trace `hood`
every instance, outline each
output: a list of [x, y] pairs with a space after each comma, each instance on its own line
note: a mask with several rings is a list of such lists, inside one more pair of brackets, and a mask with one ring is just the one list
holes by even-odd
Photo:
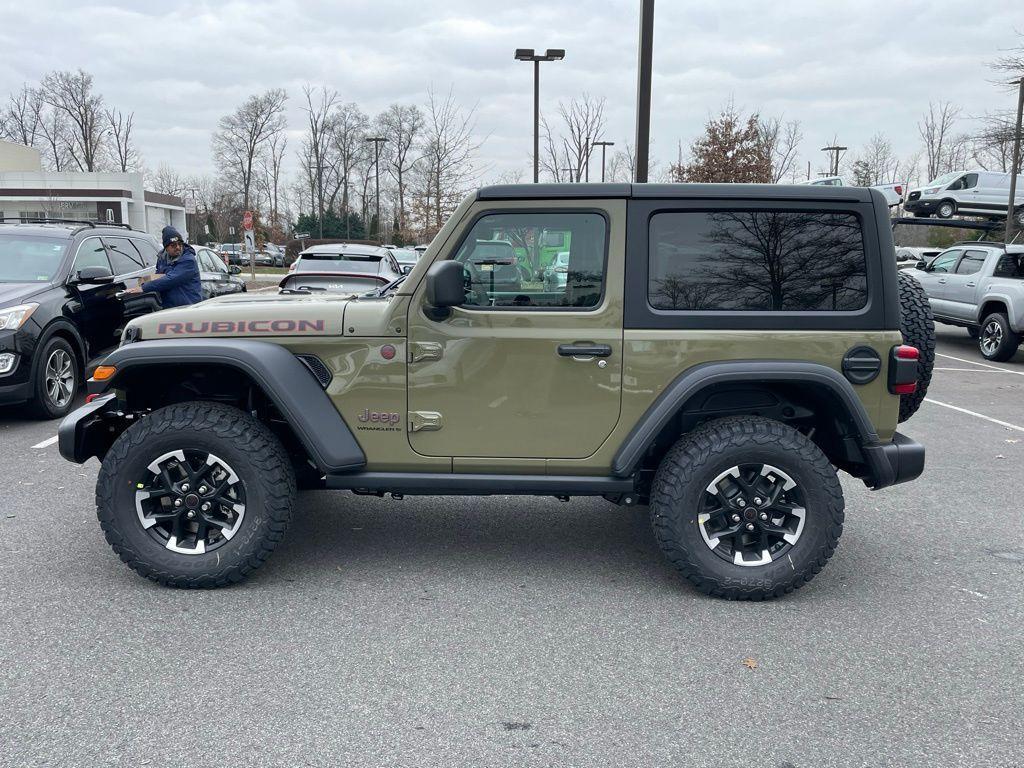
[[[369, 335], [394, 335], [383, 330], [394, 297], [379, 299], [354, 299], [340, 295], [282, 295], [269, 293], [260, 295], [238, 294], [205, 301], [192, 305], [163, 310], [133, 319], [126, 328], [125, 333], [136, 328], [141, 340], [168, 338], [242, 337], [249, 338], [324, 337], [350, 335], [367, 335], [363, 329], [378, 331]], [[352, 315], [360, 320], [347, 319], [351, 303], [362, 305]]]
[[20, 304], [26, 301], [32, 297], [50, 288], [50, 283], [8, 283], [0, 282], [0, 308], [4, 308]]

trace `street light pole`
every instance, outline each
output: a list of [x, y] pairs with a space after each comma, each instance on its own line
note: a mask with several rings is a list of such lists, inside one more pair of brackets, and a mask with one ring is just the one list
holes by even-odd
[[636, 151], [634, 181], [644, 183], [648, 181], [652, 73], [654, 18], [654, 0], [641, 0], [640, 35], [639, 39], [636, 131]]
[[387, 141], [386, 137], [375, 136], [373, 137], [367, 137], [366, 141], [374, 143], [375, 186], [375, 214], [376, 226], [375, 233], [378, 240], [383, 241], [380, 234], [381, 225], [380, 218], [380, 201], [379, 178], [379, 148], [381, 144]]
[[610, 146], [614, 146], [614, 142], [606, 141], [596, 141], [591, 145], [595, 147], [600, 145], [601, 149], [601, 181], [605, 183], [605, 172], [606, 148]]
[[539, 64], [543, 61], [559, 61], [565, 58], [565, 49], [547, 49], [544, 54], [536, 54], [534, 49], [516, 49], [514, 55], [515, 60], [533, 62], [534, 68], [534, 126], [533, 149], [533, 182], [538, 184], [539, 180], [539, 76], [540, 69]]
[[838, 146], [834, 145], [822, 148], [822, 151], [828, 152], [832, 154], [832, 157], [830, 161], [830, 176], [839, 176], [839, 162], [840, 152], [846, 151], [849, 148], [845, 146]]
[[1020, 172], [1022, 120], [1024, 113], [1024, 76], [1018, 80], [1018, 100], [1011, 167], [1010, 185], [1005, 235], [1004, 239], [1007, 244], [1011, 241], [1011, 233], [1015, 225], [1016, 209], [1015, 211], [1017, 179]]

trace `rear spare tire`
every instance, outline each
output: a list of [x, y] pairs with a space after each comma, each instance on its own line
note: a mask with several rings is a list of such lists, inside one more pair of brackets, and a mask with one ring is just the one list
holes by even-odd
[[917, 386], [914, 393], [900, 395], [899, 422], [907, 421], [918, 410], [926, 395], [931, 379], [935, 353], [935, 336], [934, 321], [927, 295], [918, 281], [907, 273], [898, 272], [901, 323], [900, 328], [904, 343], [916, 348], [919, 352]]

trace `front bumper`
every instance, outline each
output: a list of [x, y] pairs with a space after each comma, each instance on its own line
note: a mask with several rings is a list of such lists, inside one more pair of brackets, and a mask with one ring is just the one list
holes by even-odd
[[863, 449], [870, 472], [863, 479], [866, 485], [875, 490], [916, 479], [923, 473], [925, 459], [925, 447], [912, 439], [897, 432], [890, 443], [865, 446]]
[[127, 417], [119, 411], [115, 393], [110, 393], [93, 400], [68, 414], [62, 421], [58, 429], [58, 448], [61, 455], [67, 460], [81, 464], [94, 456], [102, 460], [108, 450], [122, 430]]
[[31, 399], [33, 395], [32, 369], [33, 365], [33, 353], [35, 349], [36, 332], [34, 324], [27, 324], [20, 330], [0, 331], [0, 353], [12, 353], [16, 356], [14, 366], [8, 373], [0, 375], [0, 404], [18, 403]]
[[935, 212], [938, 206], [938, 201], [932, 200], [916, 199], [918, 200], [909, 200], [904, 203], [904, 209], [911, 213], [931, 214]]

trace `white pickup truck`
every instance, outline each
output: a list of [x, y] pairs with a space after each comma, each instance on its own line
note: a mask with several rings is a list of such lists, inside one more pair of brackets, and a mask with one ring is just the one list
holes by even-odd
[[[872, 185], [871, 188], [879, 190], [885, 197], [890, 208], [898, 205], [902, 202], [904, 185], [898, 183], [890, 184]], [[816, 179], [797, 182], [798, 184], [807, 185], [832, 186], [856, 186], [840, 176], [830, 176]]]
[[971, 336], [978, 339], [980, 352], [988, 360], [1007, 361], [1016, 353], [1024, 334], [1024, 247], [983, 241], [971, 241], [957, 244], [943, 251], [928, 262], [919, 262], [916, 268], [904, 270], [915, 277], [925, 289], [936, 321], [967, 328]]

